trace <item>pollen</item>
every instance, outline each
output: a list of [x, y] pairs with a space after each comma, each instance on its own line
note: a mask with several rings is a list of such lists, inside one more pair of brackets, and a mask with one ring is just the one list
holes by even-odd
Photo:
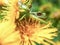
[[35, 20], [34, 20], [31, 18], [27, 19], [24, 19], [20, 21], [16, 21], [19, 23], [17, 23], [17, 27], [21, 34], [25, 35], [29, 37], [32, 36], [37, 29], [37, 28], [41, 27], [38, 25], [40, 25], [39, 21]]

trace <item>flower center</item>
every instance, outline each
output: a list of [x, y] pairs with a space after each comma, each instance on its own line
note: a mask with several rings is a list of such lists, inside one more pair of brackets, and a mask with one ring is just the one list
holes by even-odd
[[24, 25], [26, 26], [20, 25], [20, 30], [21, 34], [25, 35], [29, 37], [33, 35], [32, 34], [34, 33], [34, 30], [32, 29], [34, 29], [32, 25]]
[[[22, 21], [17, 21], [17, 29], [16, 30], [19, 30], [21, 35], [25, 35], [29, 37], [31, 36], [35, 33], [36, 30], [38, 25], [39, 26], [40, 23], [38, 23], [38, 21], [29, 19], [29, 20], [22, 20]], [[29, 20], [30, 20], [30, 21]]]

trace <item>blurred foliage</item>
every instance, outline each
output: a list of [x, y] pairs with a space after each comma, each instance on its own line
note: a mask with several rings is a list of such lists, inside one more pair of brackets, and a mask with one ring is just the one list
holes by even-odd
[[[58, 30], [58, 37], [55, 38], [54, 41], [60, 41], [60, 0], [33, 0], [31, 11], [34, 12], [39, 12], [40, 10], [40, 12], [45, 14], [39, 16], [41, 16], [42, 16], [45, 21], [49, 21], [49, 19], [52, 23], [52, 26], [57, 28]], [[59, 12], [59, 13], [58, 14], [58, 12]], [[39, 18], [40, 18], [41, 17], [39, 17]]]

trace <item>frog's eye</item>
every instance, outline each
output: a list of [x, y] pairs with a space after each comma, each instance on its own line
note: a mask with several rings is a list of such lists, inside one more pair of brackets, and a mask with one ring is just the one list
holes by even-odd
[[41, 12], [37, 12], [37, 16], [41, 16], [43, 14]]

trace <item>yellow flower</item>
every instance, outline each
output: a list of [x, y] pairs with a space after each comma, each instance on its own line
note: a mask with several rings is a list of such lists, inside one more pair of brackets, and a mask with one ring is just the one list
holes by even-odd
[[58, 30], [55, 28], [50, 28], [50, 24], [52, 23], [50, 23], [47, 25], [41, 25], [40, 22], [32, 18], [28, 18], [30, 19], [24, 19], [20, 21], [16, 21], [17, 25], [17, 26], [16, 30], [20, 32], [20, 34], [21, 40], [20, 45], [36, 45], [35, 42], [36, 42], [40, 44], [48, 45], [50, 44], [46, 42], [49, 42], [51, 43], [54, 44], [54, 42], [50, 40], [53, 39], [54, 36], [56, 36], [56, 33], [54, 33]]
[[[20, 21], [17, 20], [15, 25], [15, 18], [16, 18], [17, 14], [18, 11], [16, 12], [17, 9], [17, 6], [16, 5], [17, 3], [15, 3], [15, 1], [19, 2], [17, 0], [14, 1], [14, 0], [8, 0], [8, 2], [10, 2], [9, 6], [11, 6], [9, 7], [9, 11], [7, 12], [7, 16], [5, 18], [9, 20], [5, 21], [3, 20], [3, 22], [2, 23], [0, 23], [0, 45], [37, 45], [34, 42], [41, 43], [45, 45], [49, 45], [48, 43], [51, 43], [54, 44], [54, 42], [51, 41], [51, 39], [53, 39], [54, 36], [56, 36], [56, 33], [55, 32], [58, 30], [56, 28], [50, 28], [50, 23], [48, 25], [42, 25], [40, 24], [40, 21], [36, 20], [37, 19], [29, 18], [29, 19], [24, 19]], [[16, 27], [17, 24], [17, 27]], [[47, 43], [47, 42], [49, 42]], [[8, 4], [8, 3], [7, 3]], [[16, 8], [15, 7], [16, 7]], [[16, 28], [16, 29], [15, 28]]]
[[0, 0], [0, 5], [4, 5], [6, 1], [7, 0]]
[[[19, 32], [17, 31], [15, 31], [15, 27], [16, 27], [15, 23], [16, 13], [17, 15], [16, 9], [17, 11], [16, 6], [17, 8], [15, 1], [19, 1], [18, 0], [12, 1], [14, 0], [6, 0], [11, 3], [7, 4], [9, 3], [6, 4], [10, 6], [8, 8], [7, 15], [4, 17], [8, 20], [3, 20], [0, 24], [0, 45], [19, 45], [19, 40], [20, 42], [19, 38], [20, 40], [19, 36]], [[7, 1], [5, 0], [4, 0], [5, 2]], [[13, 5], [12, 3], [13, 1]], [[3, 0], [1, 0], [1, 1], [2, 1]]]
[[57, 44], [55, 45], [60, 45], [60, 41], [59, 41], [55, 43]]
[[[19, 39], [19, 34], [18, 33], [20, 32], [15, 32], [15, 25], [9, 21], [8, 21], [4, 23], [0, 23], [0, 45], [16, 45], [18, 44], [17, 40], [18, 42]], [[17, 43], [17, 44], [16, 44], [16, 43]]]
[[24, 3], [28, 0], [20, 0]]

